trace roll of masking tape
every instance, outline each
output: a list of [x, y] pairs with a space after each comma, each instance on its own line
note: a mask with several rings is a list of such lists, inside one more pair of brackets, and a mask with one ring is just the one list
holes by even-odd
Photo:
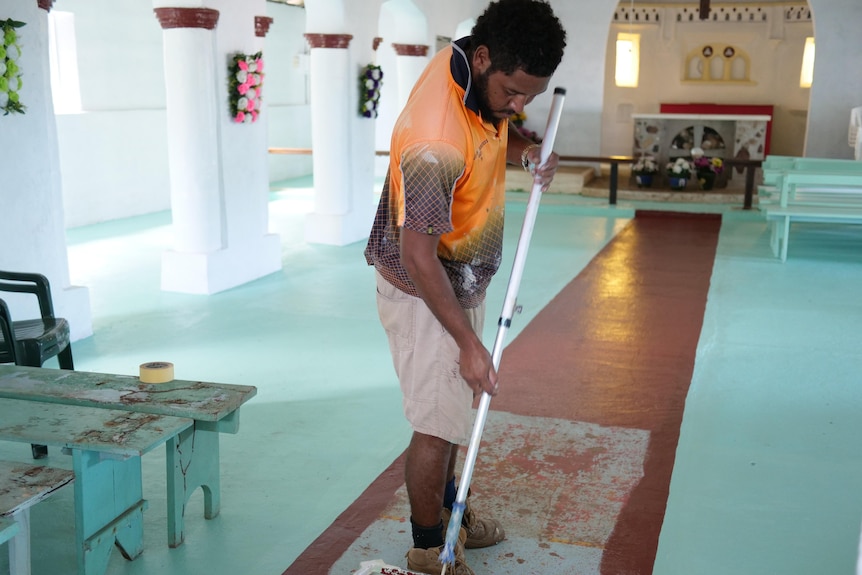
[[174, 364], [167, 362], [148, 362], [140, 365], [140, 374], [139, 378], [142, 383], [147, 383], [154, 384], [171, 382], [174, 378]]

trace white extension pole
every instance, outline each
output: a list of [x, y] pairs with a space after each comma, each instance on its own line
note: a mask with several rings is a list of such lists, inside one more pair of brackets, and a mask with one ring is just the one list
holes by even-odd
[[[542, 184], [534, 181], [525, 215], [501, 314], [498, 325], [497, 333], [491, 355], [494, 369], [498, 370], [505, 338], [515, 311], [517, 297], [533, 229], [542, 193]], [[441, 561], [444, 565], [443, 574], [447, 571], [445, 565], [454, 563], [454, 550], [465, 508], [466, 500], [491, 399], [487, 392], [483, 392], [481, 397], [458, 488], [457, 495], [448, 527], [446, 541], [440, 556]], [[545, 133], [541, 147], [541, 167], [551, 155], [565, 97], [565, 89], [559, 87], [555, 89]]]

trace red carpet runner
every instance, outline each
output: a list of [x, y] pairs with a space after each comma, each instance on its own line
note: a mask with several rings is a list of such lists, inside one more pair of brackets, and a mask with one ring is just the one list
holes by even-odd
[[[648, 431], [650, 435], [643, 476], [620, 513], [602, 554], [601, 571], [602, 575], [649, 575], [652, 571], [666, 503], [686, 394], [690, 383], [720, 227], [720, 216], [658, 212], [638, 212], [635, 219], [508, 345], [502, 358], [500, 373], [503, 391], [492, 403], [492, 410], [534, 417], [545, 417]], [[284, 575], [322, 575], [381, 513], [403, 482], [403, 456], [397, 460], [285, 571]]]

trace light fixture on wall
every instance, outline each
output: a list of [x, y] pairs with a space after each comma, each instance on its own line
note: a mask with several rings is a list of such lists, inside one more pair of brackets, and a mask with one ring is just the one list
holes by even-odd
[[618, 87], [637, 87], [639, 76], [639, 43], [640, 35], [627, 33], [618, 33], [616, 43], [616, 53], [615, 82]]
[[807, 37], [804, 48], [800, 78], [800, 87], [807, 88], [811, 87], [813, 79], [813, 72], [815, 56], [815, 43], [813, 37]]
[[639, 76], [639, 45], [640, 35], [633, 33], [634, 4], [633, 0], [630, 2], [629, 15], [629, 33], [617, 33], [616, 47], [615, 70], [615, 84], [620, 87], [637, 87]]

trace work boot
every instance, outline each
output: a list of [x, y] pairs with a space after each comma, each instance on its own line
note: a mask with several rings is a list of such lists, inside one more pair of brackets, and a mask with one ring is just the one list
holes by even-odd
[[[411, 548], [407, 553], [407, 566], [408, 570], [431, 575], [439, 575], [442, 573], [443, 565], [440, 561], [439, 556], [443, 550], [443, 546], [425, 549], [419, 548]], [[449, 565], [446, 570], [446, 575], [475, 575], [474, 571], [467, 565], [464, 556], [464, 544], [467, 534], [464, 528], [460, 528], [459, 538], [454, 551], [455, 559], [454, 566]]]
[[[465, 505], [465, 511], [462, 520], [462, 528], [466, 530], [467, 536], [464, 545], [466, 549], [482, 548], [494, 545], [505, 539], [505, 532], [499, 522], [494, 519], [488, 518], [479, 518], [468, 501]], [[442, 516], [444, 526], [448, 526], [451, 515], [451, 511], [444, 508]]]

